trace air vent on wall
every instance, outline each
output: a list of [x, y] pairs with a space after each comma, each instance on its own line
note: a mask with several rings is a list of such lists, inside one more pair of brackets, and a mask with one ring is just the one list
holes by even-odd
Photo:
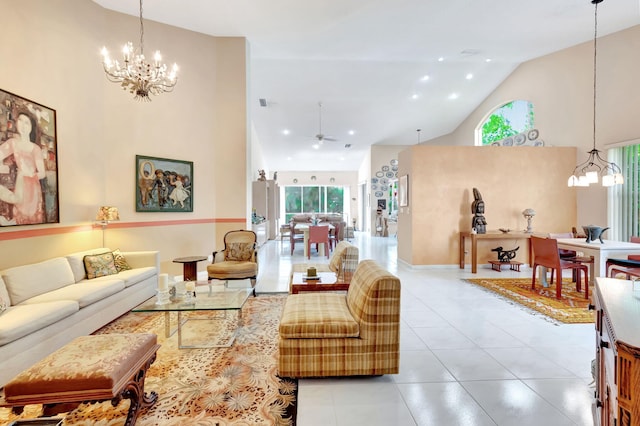
[[267, 107], [267, 102], [265, 98], [259, 98], [259, 103], [261, 107]]

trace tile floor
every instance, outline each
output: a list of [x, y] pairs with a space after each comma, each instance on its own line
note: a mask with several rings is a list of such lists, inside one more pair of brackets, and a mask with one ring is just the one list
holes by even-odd
[[[592, 414], [593, 391], [590, 366], [594, 353], [594, 324], [557, 325], [461, 280], [470, 277], [496, 276], [500, 277], [519, 276], [530, 277], [530, 269], [524, 267], [522, 272], [506, 271], [498, 272], [482, 267], [477, 275], [454, 267], [412, 268], [396, 260], [396, 238], [371, 237], [356, 232], [355, 244], [360, 247], [360, 259], [374, 259], [402, 280], [401, 366], [399, 374], [376, 377], [316, 379], [299, 380], [298, 426], [415, 425], [436, 426], [472, 425], [529, 426], [593, 425]], [[300, 246], [291, 257], [288, 244], [274, 239], [260, 249], [260, 275], [257, 287], [258, 292], [286, 292], [291, 264], [305, 261]], [[327, 262], [326, 257], [319, 259], [314, 251], [312, 261]]]

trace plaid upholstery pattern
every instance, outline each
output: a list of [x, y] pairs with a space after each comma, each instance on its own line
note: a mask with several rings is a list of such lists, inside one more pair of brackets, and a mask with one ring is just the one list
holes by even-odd
[[[280, 327], [279, 346], [279, 375], [283, 377], [308, 377], [397, 374], [399, 370], [400, 291], [400, 282], [398, 278], [383, 269], [372, 260], [366, 260], [359, 263], [351, 281], [347, 295], [328, 293], [290, 295], [286, 302]], [[323, 337], [296, 338], [295, 334], [314, 333], [320, 331], [320, 325], [313, 329], [311, 320], [306, 318], [304, 307], [314, 304], [324, 303], [341, 296], [346, 301], [340, 313], [333, 312], [340, 305], [334, 304], [322, 314], [310, 312], [316, 322], [320, 316], [323, 322], [333, 322], [333, 315], [341, 317], [349, 314], [358, 325], [359, 336], [338, 338], [328, 334]], [[295, 324], [295, 321], [301, 321], [302, 325]], [[294, 311], [298, 317], [291, 316]]]
[[291, 288], [293, 273], [298, 272], [306, 272], [309, 267], [315, 267], [318, 272], [336, 272], [339, 281], [349, 281], [358, 266], [359, 256], [359, 251], [358, 247], [346, 241], [341, 241], [335, 248], [328, 264], [304, 263], [293, 264], [289, 282], [289, 291], [291, 294]]
[[279, 326], [279, 333], [281, 337], [289, 339], [311, 338], [358, 337], [359, 333], [359, 325], [352, 317], [346, 305], [346, 299], [343, 294], [329, 293], [309, 293], [305, 294], [290, 295], [295, 299], [295, 303], [286, 303]]

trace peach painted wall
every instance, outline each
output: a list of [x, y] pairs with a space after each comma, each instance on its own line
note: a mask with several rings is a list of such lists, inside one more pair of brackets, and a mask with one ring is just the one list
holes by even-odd
[[[451, 134], [425, 142], [429, 145], [455, 145], [468, 146], [474, 144], [474, 134], [476, 127], [492, 109], [512, 100], [525, 99], [534, 103], [536, 126], [547, 146], [577, 146], [576, 158], [571, 166], [564, 171], [567, 179], [577, 163], [585, 160], [593, 144], [593, 42], [587, 42], [522, 64], [495, 90]], [[640, 121], [637, 117], [637, 101], [640, 97], [640, 54], [640, 26], [598, 38], [596, 147], [605, 152], [608, 145], [640, 138]], [[607, 224], [607, 190], [599, 186], [577, 189], [577, 225], [595, 224], [602, 225]]]
[[[180, 67], [179, 81], [174, 92], [153, 97], [151, 102], [138, 102], [116, 84], [107, 81], [101, 66], [100, 48], [105, 44], [115, 58], [125, 41], [137, 42], [139, 37], [139, 18], [106, 10], [92, 1], [0, 0], [4, 23], [0, 28], [0, 54], [3, 64], [0, 68], [0, 88], [55, 109], [57, 113], [60, 224], [0, 228], [0, 269], [102, 245], [102, 230], [92, 226], [98, 206], [107, 204], [119, 206], [121, 221], [107, 228], [106, 246], [126, 250], [159, 250], [163, 272], [180, 273], [180, 266], [170, 261], [177, 256], [206, 255], [221, 247], [225, 231], [246, 227], [249, 209], [246, 202], [248, 192], [247, 147], [249, 142], [247, 96], [247, 41], [243, 38], [217, 38], [145, 20], [145, 47], [147, 51], [161, 50], [166, 62], [177, 62]], [[190, 213], [136, 213], [134, 205], [136, 185], [135, 154], [194, 161], [194, 211]], [[200, 262], [199, 269], [204, 270], [207, 262]]]
[[[400, 163], [399, 176], [409, 175], [409, 203], [408, 207], [400, 207], [398, 229], [398, 256], [400, 260], [412, 265], [458, 265], [459, 231], [470, 231], [472, 218], [471, 204], [474, 199], [472, 189], [477, 187], [485, 203], [485, 215], [488, 231], [503, 228], [522, 230], [526, 228], [526, 221], [521, 212], [527, 208], [533, 208], [537, 213], [533, 220], [534, 232], [566, 232], [576, 225], [576, 191], [566, 186], [566, 170], [574, 163], [576, 149], [571, 147], [452, 147], [419, 145], [410, 148], [400, 153]], [[498, 241], [479, 245], [478, 263], [484, 263], [497, 257], [490, 249], [502, 245], [509, 250], [520, 245], [517, 259], [527, 263], [527, 243], [525, 239]]]

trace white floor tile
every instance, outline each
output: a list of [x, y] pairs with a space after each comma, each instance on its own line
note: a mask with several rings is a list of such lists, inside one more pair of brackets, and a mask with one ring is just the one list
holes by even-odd
[[[360, 247], [360, 259], [374, 259], [402, 280], [400, 374], [374, 377], [299, 379], [298, 426], [416, 425], [534, 426], [592, 425], [591, 408], [593, 390], [588, 384], [591, 379], [591, 361], [595, 354], [594, 324], [559, 324], [462, 280], [469, 278], [498, 277], [531, 277], [531, 270], [525, 267], [521, 273], [510, 271], [496, 272], [482, 264], [475, 275], [456, 267], [412, 268], [397, 262], [397, 240], [393, 238], [370, 237], [358, 231], [353, 243]], [[288, 292], [288, 279], [293, 263], [307, 262], [300, 245], [290, 254], [288, 243], [281, 244], [279, 240], [266, 242], [259, 252], [260, 272], [256, 289], [258, 293]], [[311, 262], [326, 263], [326, 258], [312, 257]]]

